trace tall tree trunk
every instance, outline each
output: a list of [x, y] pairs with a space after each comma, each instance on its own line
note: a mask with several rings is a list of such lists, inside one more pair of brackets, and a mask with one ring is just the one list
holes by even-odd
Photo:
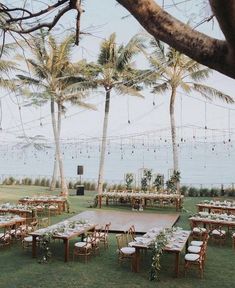
[[53, 173], [51, 182], [50, 186], [50, 190], [53, 191], [55, 190], [56, 186], [57, 179], [58, 175], [58, 161], [56, 153], [55, 152], [54, 158], [54, 162]]
[[107, 138], [108, 120], [110, 105], [110, 89], [108, 90], [106, 90], [106, 94], [105, 111], [103, 124], [103, 128], [102, 141], [100, 157], [99, 169], [98, 182], [98, 188], [97, 186], [98, 194], [98, 204], [99, 208], [101, 208], [102, 198], [103, 187], [104, 175], [104, 166], [106, 147]]
[[[176, 88], [174, 87], [172, 87], [172, 91], [170, 101], [170, 113], [171, 129], [172, 145], [173, 163], [173, 167], [174, 171], [179, 171], [178, 154], [178, 149], [176, 139], [176, 132], [175, 117], [175, 113], [174, 115], [175, 110], [175, 106]], [[177, 188], [177, 192], [179, 192], [179, 182], [176, 183]]]
[[175, 118], [174, 111], [175, 109], [174, 104], [175, 106], [176, 89], [174, 88], [172, 88], [172, 91], [170, 101], [170, 112], [171, 130], [172, 143], [173, 161], [173, 169], [176, 171], [178, 171], [178, 150], [176, 140], [176, 131]]
[[62, 193], [65, 197], [66, 196], [68, 195], [68, 191], [64, 175], [63, 166], [60, 148], [60, 143], [59, 139], [60, 133], [60, 129], [61, 123], [60, 125], [61, 117], [61, 112], [58, 105], [58, 122], [56, 126], [55, 108], [55, 104], [54, 99], [51, 99], [51, 112], [52, 122], [53, 132], [55, 144], [55, 150], [56, 148], [55, 156], [56, 154], [55, 158], [57, 158], [60, 170], [61, 186]]
[[58, 103], [58, 118], [57, 125], [58, 123], [57, 130], [57, 136], [56, 141], [57, 151], [57, 155], [59, 166], [61, 182], [61, 188], [63, 196], [68, 196], [68, 189], [65, 177], [64, 170], [63, 160], [62, 158], [60, 144], [60, 139], [61, 125], [61, 121], [62, 107], [60, 103]]
[[[54, 157], [54, 163], [52, 179], [51, 181], [50, 188], [51, 191], [55, 190], [56, 186], [57, 177], [58, 173], [58, 160], [56, 151], [55, 150]], [[51, 116], [53, 132], [54, 138], [54, 142], [55, 140], [55, 134], [57, 130], [56, 120], [55, 115], [54, 99], [51, 99]]]

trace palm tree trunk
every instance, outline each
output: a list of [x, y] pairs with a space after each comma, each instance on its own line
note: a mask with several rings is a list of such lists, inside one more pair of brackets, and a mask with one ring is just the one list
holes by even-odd
[[171, 130], [172, 143], [173, 161], [173, 169], [176, 171], [178, 171], [178, 152], [176, 140], [176, 129], [175, 120], [174, 109], [176, 93], [176, 90], [173, 86], [170, 101], [170, 112]]
[[[178, 156], [178, 149], [176, 139], [176, 133], [175, 116], [174, 114], [175, 110], [175, 106], [176, 88], [174, 87], [172, 87], [172, 91], [170, 101], [170, 112], [171, 130], [172, 144], [173, 162], [173, 167], [174, 171], [179, 171]], [[177, 189], [178, 193], [179, 191], [179, 182], [176, 183]]]
[[58, 125], [56, 141], [57, 151], [57, 155], [59, 166], [61, 181], [61, 185], [62, 195], [67, 197], [68, 195], [68, 189], [65, 177], [64, 170], [63, 160], [62, 158], [60, 145], [60, 141], [61, 123], [61, 118], [62, 108], [61, 103], [58, 103]]
[[108, 120], [110, 105], [110, 89], [108, 90], [106, 90], [106, 94], [105, 111], [103, 125], [103, 130], [102, 141], [101, 150], [99, 167], [98, 184], [97, 191], [98, 189], [98, 204], [99, 208], [101, 208], [102, 198], [103, 185], [104, 177], [104, 165], [106, 148], [107, 134], [108, 124]]
[[55, 190], [56, 186], [57, 179], [58, 175], [58, 161], [56, 153], [55, 152], [54, 158], [54, 162], [53, 173], [51, 182], [50, 186], [50, 190], [53, 191]]
[[53, 132], [55, 144], [56, 151], [55, 154], [56, 155], [55, 158], [57, 159], [59, 166], [60, 170], [61, 186], [62, 193], [65, 197], [66, 196], [68, 195], [68, 191], [64, 175], [63, 165], [60, 148], [60, 141], [59, 141], [61, 122], [60, 124], [61, 118], [61, 112], [58, 105], [58, 125], [56, 125], [55, 110], [55, 104], [54, 99], [51, 99], [51, 112], [52, 122]]
[[[54, 163], [52, 179], [51, 181], [50, 188], [51, 191], [55, 190], [57, 178], [58, 172], [58, 160], [56, 151], [55, 150], [54, 159]], [[55, 114], [54, 99], [51, 99], [51, 114], [52, 124], [54, 139], [55, 141], [55, 135], [57, 128], [55, 116]]]

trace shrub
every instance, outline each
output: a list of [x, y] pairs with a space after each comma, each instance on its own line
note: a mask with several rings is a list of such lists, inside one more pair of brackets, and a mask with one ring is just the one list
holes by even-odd
[[201, 188], [199, 191], [200, 198], [201, 197], [209, 197], [210, 195], [210, 190], [207, 188]]
[[3, 185], [14, 185], [16, 183], [16, 179], [13, 177], [8, 177], [10, 178], [5, 178], [3, 181]]
[[221, 195], [221, 193], [220, 189], [216, 188], [211, 188], [210, 192], [210, 196], [213, 197], [217, 197]]
[[235, 197], [235, 189], [231, 188], [227, 188], [229, 189], [226, 189], [226, 195], [229, 197]]
[[184, 186], [180, 187], [180, 193], [185, 196], [187, 196], [188, 192], [188, 187], [187, 186]]
[[74, 187], [74, 186], [73, 182], [69, 181], [68, 186], [69, 189], [73, 189]]
[[42, 178], [40, 184], [40, 186], [44, 186], [42, 187], [46, 186], [46, 178]]
[[50, 179], [46, 179], [46, 187], [50, 187], [50, 183], [51, 183]]
[[199, 192], [197, 188], [194, 187], [190, 187], [188, 190], [188, 196], [191, 197], [198, 197], [199, 196]]
[[57, 179], [56, 184], [56, 188], [60, 188], [60, 183]]
[[96, 189], [96, 185], [93, 181], [93, 183], [91, 183], [90, 187], [90, 191], [95, 191]]
[[107, 182], [104, 182], [103, 185], [103, 190], [105, 190], [106, 189], [108, 185]]
[[36, 186], [40, 186], [40, 179], [38, 178], [36, 178], [34, 182], [35, 187]]

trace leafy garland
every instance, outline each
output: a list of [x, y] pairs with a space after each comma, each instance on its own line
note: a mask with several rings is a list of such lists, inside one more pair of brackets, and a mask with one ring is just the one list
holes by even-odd
[[[52, 253], [50, 247], [51, 238], [56, 234], [59, 232], [62, 233], [64, 232], [66, 227], [64, 226], [63, 226], [55, 228], [53, 231], [49, 232], [48, 232], [40, 236], [39, 241], [42, 254], [40, 260], [39, 258], [38, 263], [43, 264], [45, 264], [49, 262], [51, 257], [52, 257]], [[77, 221], [73, 221], [69, 223], [68, 228], [70, 228], [74, 229], [77, 223], [78, 224], [86, 224], [87, 222], [87, 220], [81, 219]]]
[[44, 264], [48, 263], [52, 255], [50, 248], [50, 243], [52, 235], [52, 233], [48, 233], [41, 236], [39, 241], [42, 253], [42, 255], [40, 259], [39, 258], [38, 263], [43, 264]]
[[160, 262], [164, 247], [165, 247], [168, 242], [168, 238], [173, 232], [173, 228], [167, 228], [162, 231], [156, 236], [153, 248], [152, 257], [152, 262], [150, 272], [150, 281], [156, 280], [159, 281], [160, 279], [160, 274], [161, 266]]

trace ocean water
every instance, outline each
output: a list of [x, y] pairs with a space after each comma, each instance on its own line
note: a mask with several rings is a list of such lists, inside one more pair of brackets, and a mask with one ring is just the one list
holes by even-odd
[[[218, 186], [222, 184], [229, 185], [235, 182], [235, 150], [232, 142], [222, 143], [195, 143], [181, 143], [179, 147], [179, 159], [181, 175], [181, 183], [191, 185]], [[137, 184], [140, 180], [143, 168], [152, 169], [153, 173], [162, 173], [167, 180], [172, 168], [172, 156], [171, 145], [166, 143], [156, 145], [134, 144], [108, 144], [105, 163], [105, 180], [110, 183], [119, 183], [123, 181], [125, 173], [134, 173]], [[21, 144], [15, 145], [0, 145], [0, 152], [1, 162], [0, 167], [1, 180], [8, 176], [21, 177], [50, 177], [52, 174], [54, 155], [54, 150], [53, 146], [40, 149], [36, 149], [32, 146], [23, 149]], [[78, 181], [77, 168], [78, 165], [84, 165], [84, 173], [81, 180], [97, 181], [99, 158], [99, 146], [85, 143], [81, 144], [75, 143], [69, 144], [62, 144], [62, 150], [66, 177], [71, 180]]]

